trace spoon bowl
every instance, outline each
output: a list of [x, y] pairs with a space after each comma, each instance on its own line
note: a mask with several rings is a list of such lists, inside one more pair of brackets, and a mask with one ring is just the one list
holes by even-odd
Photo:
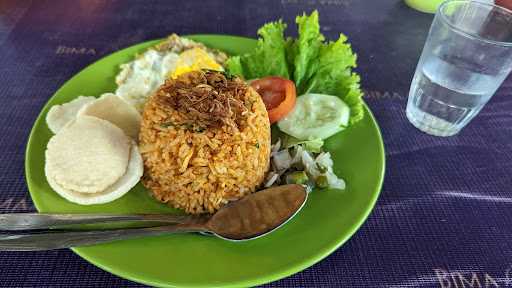
[[221, 209], [209, 219], [205, 225], [209, 232], [220, 238], [231, 241], [245, 241], [250, 240], [264, 236], [281, 227], [296, 215], [302, 208], [306, 202], [308, 194], [303, 186], [296, 184], [290, 184], [269, 188], [249, 195], [238, 201], [230, 203]]

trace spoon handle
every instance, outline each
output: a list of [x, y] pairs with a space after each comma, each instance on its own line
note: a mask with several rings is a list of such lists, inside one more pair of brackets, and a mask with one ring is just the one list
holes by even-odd
[[185, 223], [197, 218], [193, 216], [162, 214], [128, 214], [124, 215], [106, 214], [53, 214], [31, 213], [15, 213], [11, 214], [0, 214], [0, 230], [33, 230], [40, 229], [57, 228], [69, 225], [89, 224], [113, 222], [150, 222], [173, 223]]
[[79, 231], [57, 231], [34, 232], [28, 234], [14, 233], [0, 234], [0, 251], [34, 251], [47, 250], [93, 245], [108, 242], [147, 236], [155, 236], [176, 233], [201, 232], [208, 232], [202, 225], [194, 224], [177, 224], [177, 225], [142, 228], [107, 230]]

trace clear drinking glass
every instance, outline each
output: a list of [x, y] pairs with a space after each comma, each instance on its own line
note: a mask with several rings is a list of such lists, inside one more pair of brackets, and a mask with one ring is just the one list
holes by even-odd
[[439, 136], [450, 136], [458, 133], [483, 107], [508, 75], [512, 68], [512, 11], [502, 7], [486, 3], [456, 0], [445, 2], [439, 7], [433, 22], [411, 85], [406, 111], [407, 116], [410, 122], [419, 129], [429, 134]]

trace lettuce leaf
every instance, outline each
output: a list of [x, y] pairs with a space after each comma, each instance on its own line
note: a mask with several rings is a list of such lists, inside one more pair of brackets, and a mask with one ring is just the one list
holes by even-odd
[[247, 79], [254, 79], [272, 75], [284, 77], [289, 79], [288, 65], [285, 52], [287, 44], [284, 38], [284, 31], [287, 26], [281, 21], [268, 23], [263, 26], [258, 31], [259, 38], [256, 49], [251, 53], [240, 56], [230, 57], [226, 63], [228, 71], [232, 74], [244, 76]]
[[341, 33], [337, 41], [324, 43], [324, 37], [320, 32], [318, 11], [313, 11], [309, 16], [304, 14], [295, 18], [298, 26], [298, 39], [284, 38], [284, 32], [286, 25], [281, 21], [268, 23], [258, 30], [260, 37], [256, 49], [252, 52], [244, 55], [231, 57], [227, 63], [227, 69], [230, 73], [242, 76], [246, 79], [253, 79], [274, 75], [284, 77], [295, 82], [298, 96], [310, 92], [339, 96], [350, 108], [350, 125], [359, 121], [364, 117], [363, 103], [361, 98], [363, 94], [360, 88], [360, 77], [351, 70], [356, 67], [357, 57], [347, 42], [347, 37]]
[[314, 11], [310, 16], [303, 15], [296, 18], [296, 22], [298, 25], [298, 31], [299, 37], [290, 48], [294, 51], [290, 52], [294, 55], [293, 65], [294, 69], [293, 74], [294, 81], [298, 91], [304, 91], [306, 87], [306, 84], [309, 78], [312, 77], [316, 70], [318, 65], [317, 58], [319, 55], [324, 37], [320, 32], [320, 28], [318, 18], [318, 12]]
[[244, 73], [244, 69], [243, 69], [240, 56], [231, 56], [226, 62], [227, 72], [233, 75], [236, 75], [245, 76], [243, 75], [248, 73]]
[[313, 93], [320, 93], [339, 96], [350, 108], [350, 124], [355, 123], [363, 118], [363, 108], [361, 98], [363, 94], [359, 86], [360, 78], [358, 74], [352, 72], [352, 69], [356, 67], [357, 56], [352, 51], [350, 44], [346, 43], [347, 37], [341, 33], [339, 39], [334, 42], [330, 42], [322, 46], [316, 61], [317, 65], [316, 70], [306, 86], [307, 90], [302, 93], [312, 92]]

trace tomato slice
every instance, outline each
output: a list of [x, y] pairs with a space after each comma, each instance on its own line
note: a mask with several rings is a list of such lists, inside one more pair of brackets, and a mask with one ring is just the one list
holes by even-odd
[[260, 94], [268, 112], [269, 118], [271, 124], [277, 122], [293, 110], [296, 100], [296, 90], [293, 82], [284, 78], [276, 76], [270, 76], [252, 81], [250, 85]]

